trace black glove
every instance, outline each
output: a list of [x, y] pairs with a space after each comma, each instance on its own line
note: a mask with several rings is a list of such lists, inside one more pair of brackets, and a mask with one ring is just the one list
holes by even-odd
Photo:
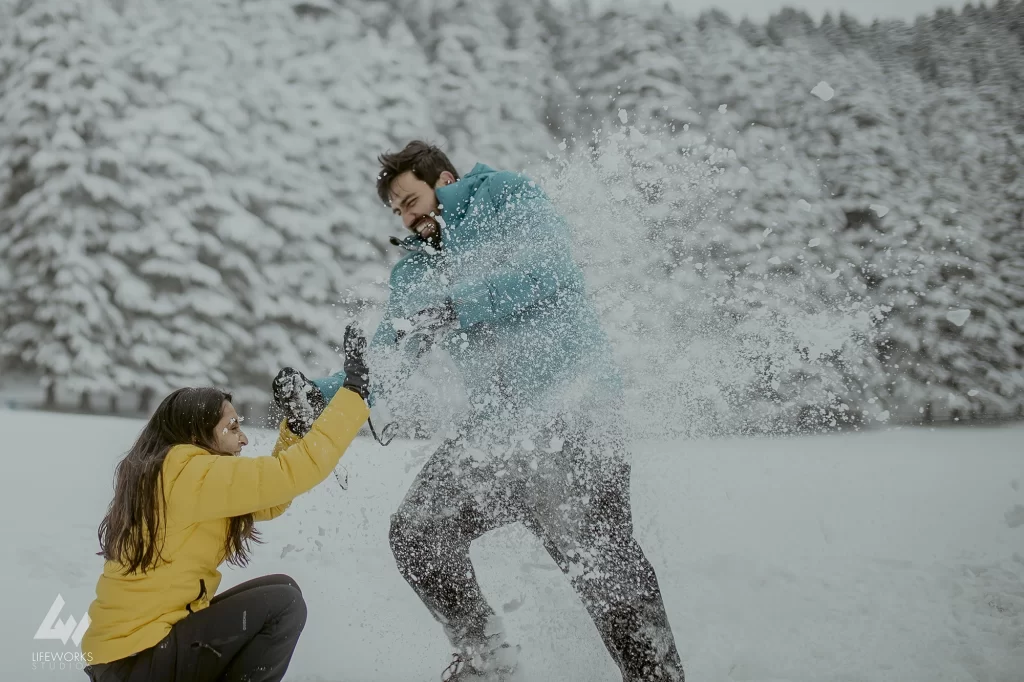
[[[365, 337], [357, 325], [351, 324], [346, 329], [344, 344], [345, 361], [344, 366], [346, 378], [343, 387], [356, 392], [365, 400], [369, 397], [369, 372], [365, 362], [364, 354], [367, 343]], [[373, 437], [382, 445], [387, 446], [394, 437], [398, 425], [394, 423], [388, 424], [378, 436], [372, 420], [368, 418], [368, 423]]]
[[308, 433], [313, 423], [326, 406], [326, 400], [318, 387], [300, 372], [287, 366], [280, 371], [273, 381], [273, 393], [275, 402], [285, 415], [287, 426], [296, 436], [303, 437]]
[[448, 298], [444, 303], [438, 306], [423, 309], [410, 317], [412, 328], [409, 333], [413, 336], [419, 335], [432, 336], [440, 331], [458, 325], [458, 317], [452, 299]]
[[344, 387], [356, 392], [365, 400], [369, 395], [369, 372], [365, 362], [364, 354], [367, 345], [366, 338], [356, 324], [351, 324], [346, 327], [344, 342], [344, 349], [345, 359], [344, 363], [345, 379]]

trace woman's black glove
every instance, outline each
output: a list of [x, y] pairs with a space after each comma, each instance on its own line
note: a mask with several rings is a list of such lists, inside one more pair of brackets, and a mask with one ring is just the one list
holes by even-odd
[[365, 363], [364, 355], [367, 344], [365, 336], [356, 324], [349, 324], [346, 329], [343, 345], [345, 358], [344, 364], [345, 378], [344, 387], [356, 392], [365, 400], [369, 395], [369, 371]]
[[280, 371], [273, 381], [273, 393], [275, 402], [284, 414], [289, 429], [297, 436], [303, 437], [308, 433], [316, 419], [326, 406], [325, 397], [317, 386], [298, 370], [288, 367]]

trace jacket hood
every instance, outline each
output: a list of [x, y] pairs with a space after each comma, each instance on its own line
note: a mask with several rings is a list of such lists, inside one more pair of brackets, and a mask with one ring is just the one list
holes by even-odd
[[[473, 197], [483, 182], [491, 175], [498, 172], [485, 164], [476, 163], [471, 171], [452, 184], [436, 189], [435, 193], [439, 203], [442, 219], [445, 226], [455, 225], [463, 218]], [[405, 238], [391, 237], [389, 242], [409, 252], [421, 252], [428, 251], [428, 245], [417, 235], [413, 234]], [[442, 245], [444, 240], [445, 227], [442, 227]]]
[[482, 184], [497, 171], [484, 164], [477, 163], [471, 171], [456, 182], [449, 185], [438, 188], [435, 192], [441, 208], [441, 215], [445, 222], [450, 225], [458, 222], [463, 218], [473, 197]]

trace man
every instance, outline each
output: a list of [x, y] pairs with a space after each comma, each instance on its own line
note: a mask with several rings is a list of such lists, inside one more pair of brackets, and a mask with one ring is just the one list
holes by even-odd
[[[409, 353], [413, 361], [425, 345], [437, 343], [449, 353], [464, 382], [470, 407], [455, 436], [446, 440], [423, 467], [391, 521], [390, 541], [400, 572], [442, 626], [456, 651], [445, 680], [505, 680], [515, 669], [516, 648], [506, 643], [499, 619], [483, 598], [470, 559], [470, 542], [491, 530], [518, 521], [537, 534], [578, 593], [626, 681], [683, 680], [683, 672], [654, 571], [633, 535], [629, 495], [630, 470], [621, 433], [621, 386], [606, 339], [586, 295], [582, 272], [573, 260], [567, 226], [540, 189], [521, 174], [495, 171], [479, 163], [461, 179], [448, 157], [437, 148], [416, 140], [397, 153], [381, 155], [377, 192], [412, 234], [399, 244], [409, 251], [392, 269], [388, 307], [370, 345], [372, 351]], [[390, 387], [375, 367], [373, 399], [386, 399], [387, 393], [400, 387], [400, 378]], [[327, 400], [345, 379], [338, 375], [313, 382]]]

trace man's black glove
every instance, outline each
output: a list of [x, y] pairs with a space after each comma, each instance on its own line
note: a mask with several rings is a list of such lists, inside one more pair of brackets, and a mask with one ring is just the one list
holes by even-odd
[[421, 310], [409, 318], [412, 325], [409, 335], [433, 336], [438, 332], [458, 325], [458, 317], [452, 299], [448, 298], [444, 303], [438, 306], [430, 307]]
[[344, 364], [345, 378], [344, 387], [356, 392], [365, 400], [369, 395], [369, 372], [365, 362], [364, 354], [367, 345], [366, 338], [356, 324], [351, 324], [346, 327], [343, 347], [345, 358]]

